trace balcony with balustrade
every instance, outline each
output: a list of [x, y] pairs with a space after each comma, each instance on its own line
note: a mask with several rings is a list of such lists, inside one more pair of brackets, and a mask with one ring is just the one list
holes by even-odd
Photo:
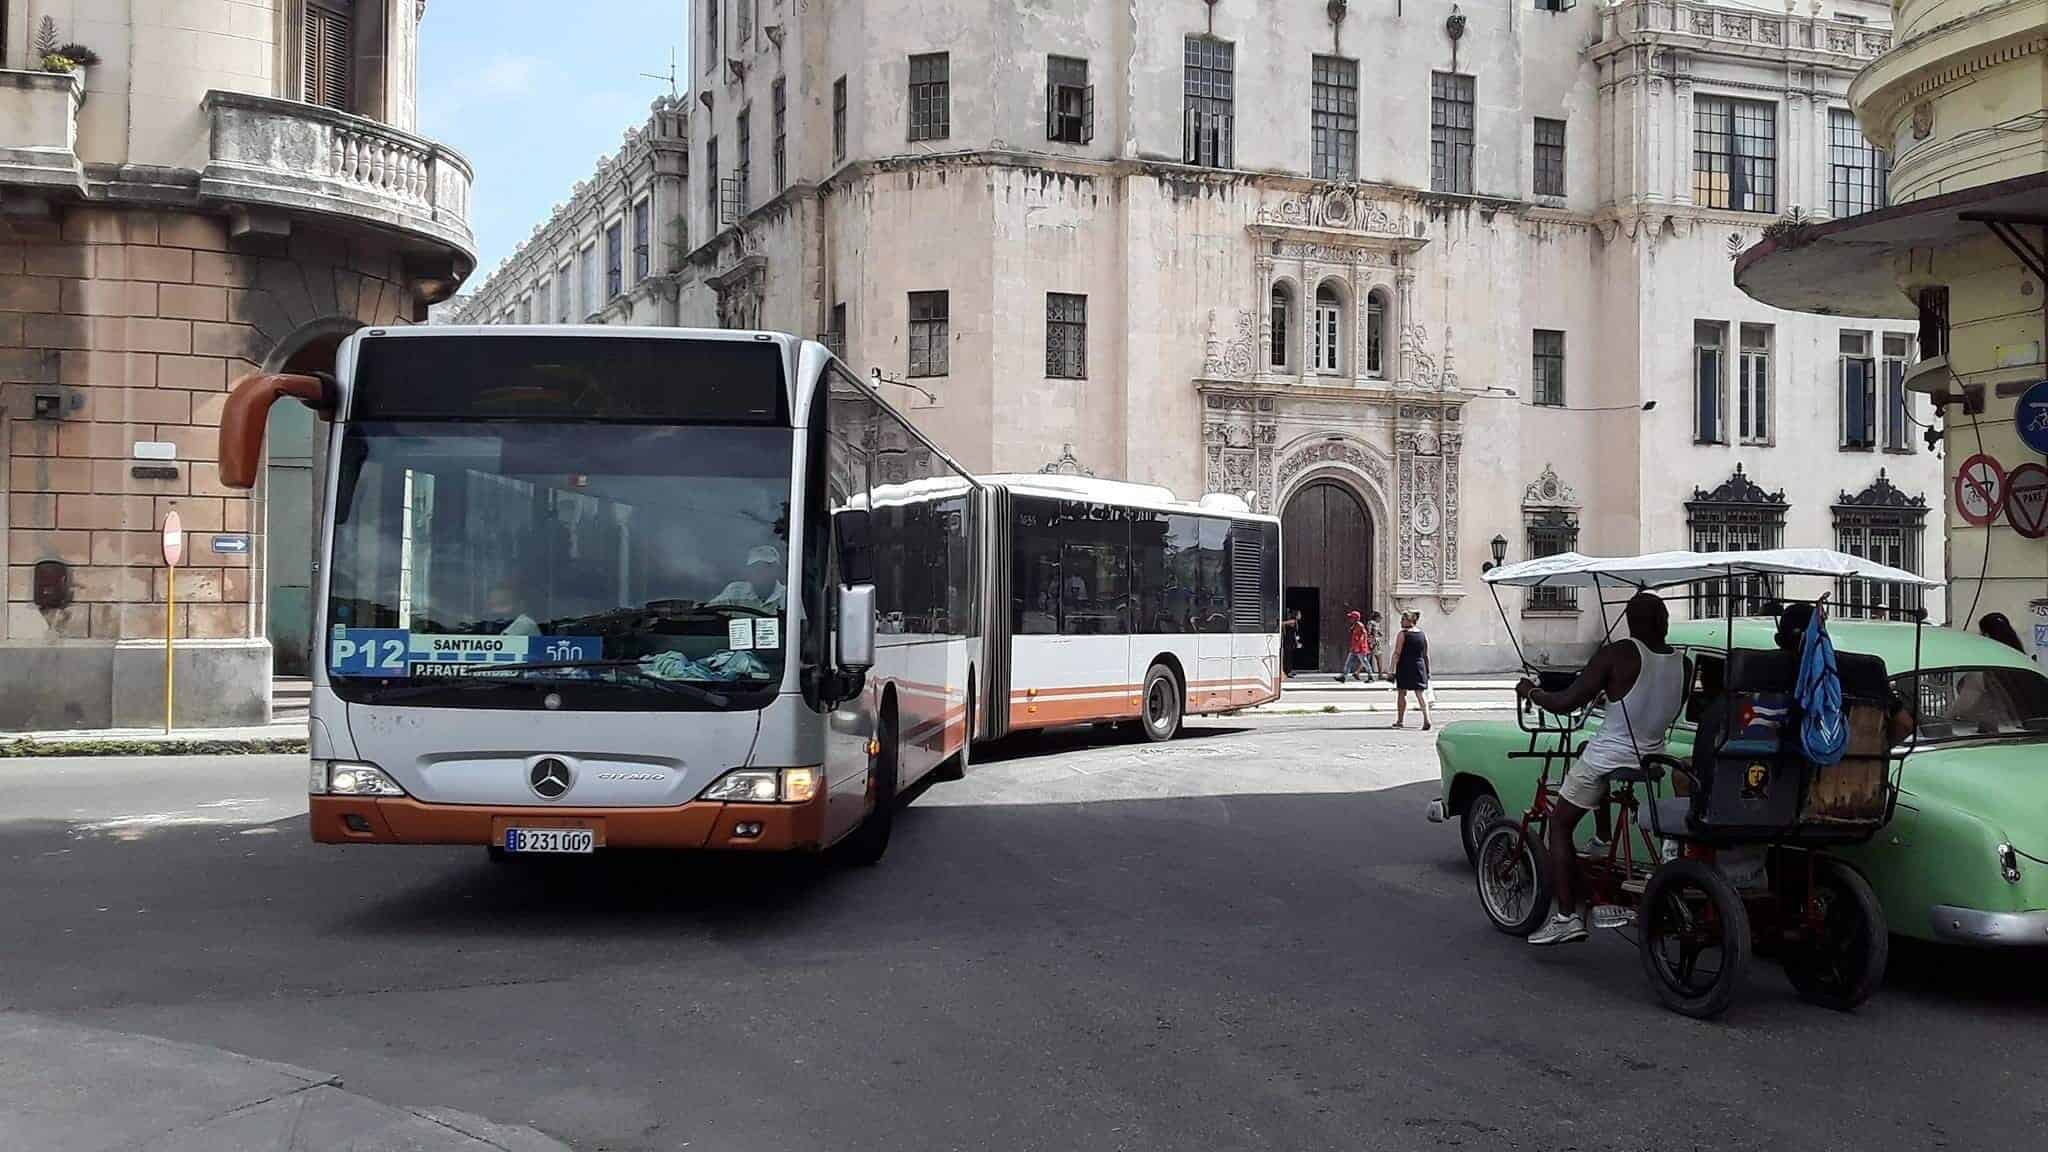
[[199, 185], [200, 196], [255, 212], [285, 215], [309, 213], [346, 217], [412, 242], [409, 246], [448, 250], [453, 255], [458, 279], [475, 266], [475, 244], [467, 217], [473, 174], [467, 160], [448, 147], [373, 120], [306, 103], [235, 92], [210, 91], [204, 100], [210, 123], [210, 147]]

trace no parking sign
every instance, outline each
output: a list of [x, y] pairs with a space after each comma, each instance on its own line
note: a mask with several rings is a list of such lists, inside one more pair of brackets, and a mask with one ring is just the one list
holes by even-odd
[[1996, 518], [2005, 502], [2007, 477], [2003, 468], [1989, 455], [1980, 453], [1967, 458], [1959, 468], [1954, 485], [1953, 497], [1958, 514], [1968, 523], [1977, 526], [1986, 526]]

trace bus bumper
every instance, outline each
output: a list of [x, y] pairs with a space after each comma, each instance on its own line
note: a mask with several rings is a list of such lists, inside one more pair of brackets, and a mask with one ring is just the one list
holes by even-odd
[[790, 852], [816, 851], [825, 847], [826, 801], [822, 788], [814, 799], [800, 804], [748, 804], [699, 801], [676, 806], [641, 808], [564, 808], [502, 807], [424, 803], [409, 797], [383, 798], [318, 795], [309, 797], [311, 838], [318, 843], [428, 844], [497, 846], [503, 843], [505, 828], [591, 828], [598, 847], [633, 847], [696, 850]]

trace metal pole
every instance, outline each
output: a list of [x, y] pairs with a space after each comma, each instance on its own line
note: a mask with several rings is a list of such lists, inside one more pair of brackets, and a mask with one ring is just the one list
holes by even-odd
[[164, 730], [167, 735], [173, 731], [174, 672], [175, 596], [175, 565], [166, 565], [167, 580], [166, 591], [166, 632]]

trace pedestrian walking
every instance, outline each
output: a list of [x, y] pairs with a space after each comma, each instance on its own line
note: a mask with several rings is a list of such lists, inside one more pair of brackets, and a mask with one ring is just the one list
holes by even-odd
[[1427, 639], [1420, 627], [1420, 614], [1412, 611], [1402, 613], [1400, 630], [1394, 642], [1393, 671], [1396, 696], [1396, 718], [1393, 728], [1404, 728], [1408, 694], [1412, 692], [1422, 715], [1422, 730], [1428, 730], [1432, 727], [1427, 696], [1430, 677]]
[[1354, 610], [1347, 613], [1349, 625], [1349, 637], [1345, 659], [1338, 680], [1341, 684], [1348, 678], [1365, 679], [1361, 673], [1369, 666], [1369, 649], [1368, 634], [1360, 612]]
[[1300, 610], [1294, 610], [1282, 621], [1281, 654], [1283, 676], [1292, 674], [1296, 669], [1303, 645], [1303, 641], [1300, 633], [1302, 614]]
[[1381, 613], [1375, 610], [1367, 613], [1365, 622], [1367, 635], [1368, 650], [1367, 657], [1370, 680], [1386, 679], [1387, 672], [1382, 668], [1381, 660], [1384, 644]]

